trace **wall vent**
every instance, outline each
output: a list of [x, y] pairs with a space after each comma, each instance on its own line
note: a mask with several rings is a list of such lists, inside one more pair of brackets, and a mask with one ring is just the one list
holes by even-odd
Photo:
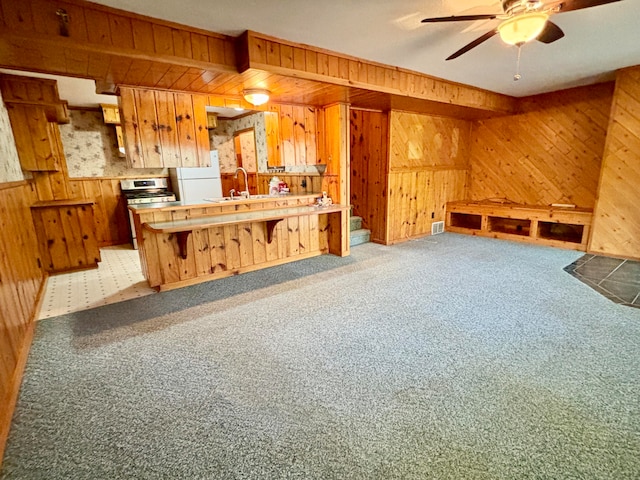
[[444, 221], [440, 221], [436, 222], [433, 222], [431, 226], [431, 234], [434, 235], [439, 234], [444, 232]]

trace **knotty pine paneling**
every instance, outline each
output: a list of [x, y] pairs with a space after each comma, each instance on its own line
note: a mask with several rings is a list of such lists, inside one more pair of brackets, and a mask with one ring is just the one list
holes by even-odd
[[265, 116], [267, 135], [268, 166], [295, 166], [316, 165], [318, 157], [316, 136], [317, 134], [317, 109], [310, 106], [288, 105], [271, 105]]
[[[19, 6], [13, 0], [0, 0], [0, 8], [3, 13], [2, 19], [5, 27], [10, 31], [29, 32], [54, 39], [60, 35], [59, 19], [55, 12], [60, 8], [66, 10], [72, 20], [68, 25], [68, 39], [77, 42], [99, 45], [106, 48], [114, 48], [137, 50], [141, 53], [177, 57], [186, 61], [193, 60], [216, 64], [231, 71], [235, 69], [235, 51], [233, 38], [223, 35], [136, 14], [92, 3], [75, 0], [52, 2], [45, 0], [29, 0], [21, 2]], [[61, 50], [59, 54], [64, 60], [65, 51]]]
[[640, 68], [633, 68], [618, 72], [611, 115], [604, 154], [593, 222], [593, 227], [589, 251], [613, 256], [640, 259], [640, 166]]
[[295, 195], [316, 194], [321, 194], [322, 190], [322, 183], [323, 177], [318, 175], [299, 173], [276, 173], [274, 174], [258, 174], [258, 193], [263, 194], [269, 194], [269, 183], [272, 177], [276, 176], [288, 185], [290, 190], [290, 194]]
[[[344, 101], [365, 108], [386, 109], [393, 108], [469, 118], [481, 118], [513, 112], [516, 102], [513, 98], [386, 65], [378, 64], [307, 46], [266, 37], [250, 32], [256, 42], [244, 43], [234, 38], [79, 0], [51, 2], [47, 0], [27, 0], [17, 3], [12, 0], [0, 0], [0, 25], [4, 33], [0, 50], [0, 64], [12, 68], [95, 79], [100, 92], [114, 93], [118, 84], [231, 96], [241, 99], [243, 88], [259, 85], [269, 86], [274, 102], [320, 106]], [[72, 20], [68, 26], [69, 37], [62, 37], [56, 12], [59, 7], [65, 9]], [[246, 69], [258, 60], [257, 68]]]
[[48, 272], [57, 273], [89, 268], [96, 268], [100, 258], [100, 254], [95, 234], [93, 206], [90, 201], [77, 200], [46, 202], [39, 202], [31, 206], [33, 220], [40, 247], [43, 268]]
[[166, 284], [184, 285], [199, 282], [202, 278], [214, 275], [218, 278], [289, 261], [289, 257], [305, 258], [330, 251], [330, 220], [327, 216], [295, 217], [286, 219], [278, 223], [271, 243], [267, 243], [265, 221], [236, 225], [229, 225], [193, 231], [187, 241], [187, 258], [183, 259], [179, 254], [175, 234], [154, 234], [141, 227], [143, 223], [195, 218], [238, 211], [261, 210], [277, 207], [304, 205], [310, 202], [309, 198], [285, 197], [237, 204], [211, 204], [205, 207], [170, 210], [150, 209], [136, 215], [138, 237], [144, 242], [140, 249], [142, 269], [149, 284], [154, 287]]
[[126, 199], [122, 196], [120, 186], [120, 178], [110, 178], [103, 177], [99, 178], [70, 179], [70, 189], [74, 198], [90, 200], [95, 201], [94, 208], [95, 232], [99, 247], [131, 243], [131, 236], [126, 203]]
[[590, 208], [594, 206], [612, 99], [612, 84], [608, 83], [522, 99], [523, 114], [473, 122], [471, 145], [469, 199], [478, 201], [486, 199], [505, 198], [513, 202], [532, 205], [548, 205], [554, 203], [575, 204], [579, 207]]
[[39, 264], [38, 246], [29, 206], [36, 200], [35, 190], [31, 184], [26, 182], [17, 182], [9, 184], [0, 184], [0, 383], [0, 458], [1, 460], [7, 436], [24, 366], [30, 345], [37, 305], [44, 286], [45, 275]]
[[[302, 195], [316, 193], [320, 194], [322, 190], [323, 176], [300, 173], [291, 173], [261, 174], [249, 173], [248, 176], [250, 194], [269, 194], [269, 182], [272, 177], [276, 176], [282, 181], [288, 184], [291, 195]], [[221, 178], [222, 188], [224, 196], [229, 196], [230, 189], [235, 189], [237, 193], [245, 189], [242, 173], [236, 179], [234, 174], [221, 174]]]
[[416, 169], [427, 167], [450, 167], [455, 168], [468, 166], [468, 158], [470, 125], [468, 121], [442, 117], [437, 117], [404, 112], [392, 111], [390, 117], [390, 171], [398, 171]]
[[463, 169], [424, 170], [393, 172], [389, 174], [388, 185], [388, 191], [387, 244], [395, 243], [415, 237], [431, 234], [431, 223], [445, 220], [447, 202], [464, 199], [466, 189], [467, 171]]
[[393, 243], [406, 240], [413, 237], [431, 234], [431, 223], [445, 220], [446, 202], [465, 199], [468, 170], [468, 158], [470, 135], [470, 125], [468, 121], [448, 118], [398, 112], [390, 112], [389, 162], [387, 219], [385, 243]]
[[238, 63], [241, 73], [252, 68], [281, 73], [292, 76], [342, 85], [370, 88], [382, 92], [423, 99], [504, 113], [512, 111], [515, 105], [515, 99], [473, 87], [448, 82], [437, 78], [398, 68], [376, 63], [305, 45], [293, 43], [254, 32], [249, 31], [238, 37], [239, 53]]
[[351, 203], [354, 215], [362, 217], [364, 228], [371, 229], [371, 240], [383, 244], [385, 240], [387, 207], [388, 135], [388, 114], [383, 112], [350, 109], [350, 146], [351, 158], [350, 171]]
[[119, 107], [127, 153], [127, 161], [132, 168], [185, 167], [210, 166], [209, 141], [207, 129], [206, 106], [207, 96], [159, 90], [124, 87], [120, 87]]

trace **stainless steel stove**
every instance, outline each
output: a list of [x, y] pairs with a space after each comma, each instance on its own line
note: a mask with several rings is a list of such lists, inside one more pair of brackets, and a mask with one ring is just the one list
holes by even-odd
[[[127, 201], [127, 205], [145, 204], [173, 202], [177, 200], [174, 193], [168, 190], [168, 183], [167, 178], [148, 178], [146, 179], [127, 179], [121, 180], [120, 184], [123, 195]], [[129, 211], [130, 224], [132, 237], [132, 241], [134, 249], [138, 248], [135, 228], [131, 211]]]
[[167, 178], [150, 178], [146, 179], [129, 179], [121, 180], [120, 184], [122, 192], [126, 199], [128, 204], [154, 203], [175, 201], [177, 196], [172, 192], [168, 191], [168, 183]]

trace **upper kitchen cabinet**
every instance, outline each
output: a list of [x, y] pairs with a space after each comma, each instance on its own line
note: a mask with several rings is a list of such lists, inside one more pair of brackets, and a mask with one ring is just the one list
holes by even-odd
[[52, 80], [12, 75], [0, 75], [0, 88], [8, 113], [22, 169], [26, 171], [58, 171], [62, 170], [58, 140], [57, 123], [68, 123], [67, 103], [59, 99], [56, 82]]
[[105, 104], [100, 104], [102, 110], [104, 122], [109, 125], [114, 125], [115, 129], [119, 154], [122, 157], [126, 156], [124, 141], [124, 137], [122, 129], [120, 114], [119, 109], [117, 105]]
[[193, 167], [210, 166], [210, 153], [206, 110], [207, 96], [159, 90], [128, 87], [120, 87], [119, 109], [124, 132], [124, 137], [128, 162], [134, 168]]

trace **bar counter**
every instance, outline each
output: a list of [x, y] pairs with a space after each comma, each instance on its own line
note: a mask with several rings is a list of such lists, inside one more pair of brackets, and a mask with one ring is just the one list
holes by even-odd
[[178, 204], [145, 206], [137, 205], [130, 206], [137, 234], [142, 268], [149, 285], [159, 290], [167, 290], [225, 277], [328, 253], [343, 256], [349, 255], [348, 206], [338, 205], [319, 207], [313, 204], [320, 195], [276, 197], [261, 196], [257, 198], [231, 200], [193, 205]]

